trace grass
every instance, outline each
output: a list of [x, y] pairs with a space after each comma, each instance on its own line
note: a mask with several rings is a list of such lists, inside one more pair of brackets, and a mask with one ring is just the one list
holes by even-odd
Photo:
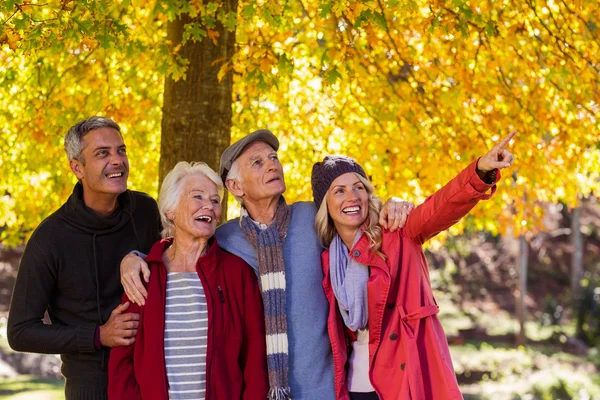
[[32, 376], [23, 375], [16, 378], [0, 378], [0, 400], [55, 400], [64, 399], [64, 381], [61, 379], [40, 378]]

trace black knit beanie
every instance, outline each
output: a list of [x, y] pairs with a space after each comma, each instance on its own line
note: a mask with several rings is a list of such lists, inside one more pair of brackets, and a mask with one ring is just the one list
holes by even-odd
[[346, 156], [336, 155], [325, 156], [324, 161], [315, 163], [312, 169], [311, 182], [314, 202], [319, 208], [325, 196], [325, 195], [331, 184], [336, 178], [346, 173], [353, 172], [357, 173], [366, 179], [368, 179], [362, 167], [352, 158]]

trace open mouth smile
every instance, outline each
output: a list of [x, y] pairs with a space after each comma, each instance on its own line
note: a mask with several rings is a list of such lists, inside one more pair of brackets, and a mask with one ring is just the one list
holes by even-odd
[[352, 207], [347, 207], [342, 210], [343, 213], [350, 215], [358, 214], [360, 211], [360, 207], [358, 206], [350, 206]]
[[213, 219], [212, 217], [206, 215], [202, 215], [195, 218], [196, 221], [199, 221], [207, 223], [211, 223]]

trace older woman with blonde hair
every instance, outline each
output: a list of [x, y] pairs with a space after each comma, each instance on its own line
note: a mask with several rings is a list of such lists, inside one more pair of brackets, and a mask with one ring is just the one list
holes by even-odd
[[333, 353], [336, 398], [358, 400], [427, 400], [462, 399], [455, 376], [446, 338], [437, 314], [439, 309], [433, 295], [426, 261], [422, 248], [423, 243], [460, 220], [481, 200], [490, 199], [500, 177], [499, 170], [512, 164], [513, 156], [505, 147], [514, 135], [514, 131], [485, 155], [472, 163], [447, 184], [410, 212], [405, 227], [393, 233], [379, 226], [377, 216], [381, 204], [362, 167], [351, 158], [343, 156], [329, 156], [313, 166], [312, 181], [314, 201], [319, 209], [315, 221], [318, 234], [326, 250], [322, 256], [324, 290], [330, 305], [328, 327]]
[[[213, 236], [221, 213], [221, 201], [224, 189], [220, 177], [204, 163], [179, 162], [165, 178], [160, 192], [158, 204], [163, 226], [162, 239], [153, 246], [146, 259], [151, 272], [146, 303], [142, 308], [132, 302], [128, 312], [139, 312], [140, 319], [134, 345], [112, 349], [109, 364], [109, 399], [251, 399], [262, 400], [267, 397], [268, 387], [264, 322], [262, 303], [255, 274], [243, 260], [221, 249]], [[123, 302], [130, 301], [125, 294]]]

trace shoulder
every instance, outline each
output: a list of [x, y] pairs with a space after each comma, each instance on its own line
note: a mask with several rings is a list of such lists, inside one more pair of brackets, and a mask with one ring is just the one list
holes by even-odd
[[239, 217], [226, 222], [219, 226], [216, 230], [216, 234], [219, 235], [219, 233], [226, 233], [241, 232]]
[[145, 208], [158, 209], [157, 203], [156, 200], [149, 195], [143, 192], [140, 192], [131, 190], [130, 192], [133, 198], [135, 198], [136, 206], [136, 208]]
[[250, 265], [246, 261], [240, 257], [222, 248], [219, 248], [219, 255], [222, 267], [227, 269], [228, 274], [234, 273], [239, 276], [241, 276], [245, 279], [254, 279], [255, 275], [254, 271]]
[[245, 240], [243, 233], [240, 226], [239, 218], [235, 218], [235, 219], [228, 221], [217, 227], [215, 232], [215, 236], [222, 248], [228, 248], [226, 244], [237, 242], [241, 239]]
[[219, 252], [218, 254], [221, 260], [222, 264], [226, 265], [229, 268], [234, 268], [249, 267], [248, 263], [238, 256], [219, 246]]
[[298, 214], [315, 217], [317, 212], [317, 210], [316, 205], [312, 202], [300, 201], [302, 202], [296, 202], [290, 205], [292, 209], [292, 215], [297, 214]]
[[31, 244], [35, 244], [40, 249], [50, 248], [64, 236], [59, 233], [63, 230], [67, 229], [67, 225], [62, 221], [63, 210], [63, 206], [44, 219], [36, 228], [33, 233], [28, 242], [28, 248]]

